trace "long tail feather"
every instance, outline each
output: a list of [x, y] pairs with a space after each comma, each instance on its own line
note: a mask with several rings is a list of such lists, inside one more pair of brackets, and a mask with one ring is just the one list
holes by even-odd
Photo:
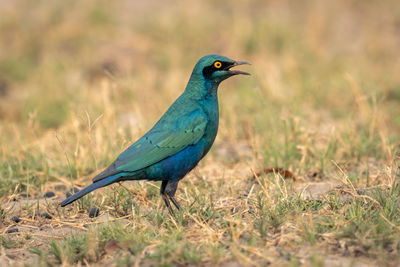
[[88, 186], [61, 202], [61, 207], [63, 207], [75, 201], [89, 193], [99, 188], [106, 186], [115, 182], [120, 178], [120, 177], [124, 175], [120, 173], [106, 178], [98, 181]]

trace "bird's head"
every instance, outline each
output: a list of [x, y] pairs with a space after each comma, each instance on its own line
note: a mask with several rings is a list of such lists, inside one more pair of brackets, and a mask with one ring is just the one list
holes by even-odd
[[251, 74], [241, 71], [237, 70], [231, 70], [231, 68], [240, 65], [249, 64], [248, 62], [242, 61], [236, 61], [220, 55], [208, 55], [201, 58], [196, 65], [193, 71], [193, 75], [197, 76], [197, 77], [201, 76], [205, 82], [213, 84], [218, 84], [224, 80], [232, 76], [240, 74], [247, 75]]

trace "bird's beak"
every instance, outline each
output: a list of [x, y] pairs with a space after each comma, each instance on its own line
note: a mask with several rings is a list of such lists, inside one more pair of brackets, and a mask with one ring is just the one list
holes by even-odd
[[244, 61], [236, 61], [226, 69], [230, 74], [235, 75], [241, 74], [246, 75], [250, 75], [249, 73], [238, 70], [230, 70], [230, 68], [240, 65], [252, 65], [248, 62]]

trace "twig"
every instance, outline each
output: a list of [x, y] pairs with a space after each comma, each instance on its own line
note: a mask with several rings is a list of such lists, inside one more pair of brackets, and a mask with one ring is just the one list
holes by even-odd
[[88, 231], [89, 230], [79, 225], [77, 225], [73, 223], [71, 223], [60, 221], [56, 219], [55, 221], [54, 219], [55, 222], [66, 225], [79, 229], [84, 231]]

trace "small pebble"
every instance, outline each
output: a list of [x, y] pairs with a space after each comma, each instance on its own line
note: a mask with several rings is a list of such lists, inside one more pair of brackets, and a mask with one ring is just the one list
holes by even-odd
[[47, 219], [52, 219], [52, 216], [50, 214], [46, 213], [42, 213], [41, 216]]
[[55, 193], [50, 191], [49, 191], [45, 193], [44, 196], [46, 198], [50, 198], [55, 196]]
[[12, 228], [8, 230], [7, 229], [6, 233], [14, 233], [19, 232], [18, 228]]
[[89, 212], [89, 217], [92, 218], [97, 217], [99, 214], [99, 208], [95, 207], [92, 207]]
[[15, 223], [19, 223], [21, 221], [20, 216], [16, 215], [17, 216], [13, 216], [11, 220], [15, 222]]

